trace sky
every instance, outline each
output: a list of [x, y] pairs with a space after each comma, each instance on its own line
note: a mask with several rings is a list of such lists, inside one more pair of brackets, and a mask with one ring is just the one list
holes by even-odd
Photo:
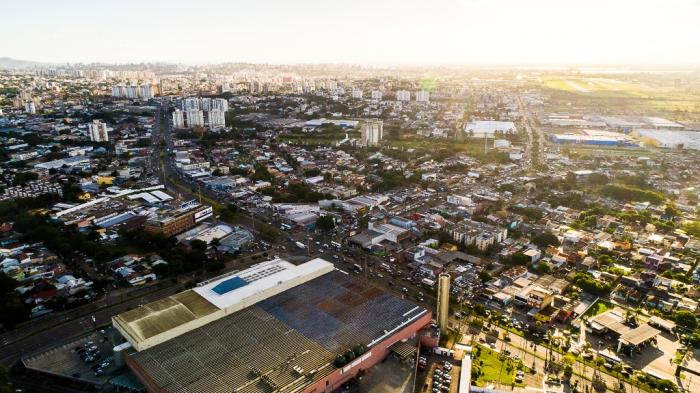
[[34, 0], [4, 1], [0, 11], [0, 57], [49, 62], [98, 62], [121, 63], [160, 61], [199, 64], [226, 62], [286, 63], [345, 63], [375, 65], [437, 65], [441, 64], [492, 65], [700, 65], [700, 0], [339, 0]]

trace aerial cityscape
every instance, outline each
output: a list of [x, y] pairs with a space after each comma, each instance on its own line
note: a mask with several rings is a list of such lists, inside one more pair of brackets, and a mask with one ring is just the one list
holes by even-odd
[[319, 1], [46, 1], [32, 0], [0, 6], [0, 132], [0, 393], [357, 393], [700, 393], [700, 12], [700, 1], [689, 0], [552, 1]]

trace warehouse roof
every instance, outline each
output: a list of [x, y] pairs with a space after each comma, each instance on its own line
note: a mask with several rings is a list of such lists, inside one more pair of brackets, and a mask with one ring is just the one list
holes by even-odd
[[371, 351], [373, 345], [384, 340], [402, 328], [428, 314], [427, 310], [347, 274], [336, 270], [301, 284], [244, 309], [233, 313], [153, 347], [130, 354], [136, 363], [159, 386], [170, 393], [181, 393], [195, 391], [253, 393], [274, 391], [286, 392], [300, 391], [336, 369], [332, 364], [336, 355], [359, 344], [367, 345]]
[[197, 287], [117, 315], [113, 317], [113, 326], [139, 351], [168, 340], [249, 306], [292, 287], [332, 271], [333, 264], [318, 258], [300, 265], [294, 265], [280, 259], [276, 259], [258, 264], [240, 272], [227, 274], [202, 283]]

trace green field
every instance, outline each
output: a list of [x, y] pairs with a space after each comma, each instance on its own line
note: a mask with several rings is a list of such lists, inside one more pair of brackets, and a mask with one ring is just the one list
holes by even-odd
[[592, 317], [603, 313], [604, 312], [614, 308], [614, 305], [608, 302], [600, 300], [598, 300], [595, 304], [590, 307], [585, 314], [585, 316]]
[[[499, 383], [507, 386], [513, 384], [522, 388], [524, 384], [517, 384], [514, 382], [515, 372], [518, 368], [518, 364], [512, 358], [507, 357], [484, 346], [479, 346], [481, 353], [477, 356], [478, 351], [474, 351], [474, 357], [472, 363], [472, 371], [478, 366], [481, 371], [479, 377], [473, 383], [479, 387], [483, 387], [493, 383]], [[529, 373], [529, 369], [520, 363], [520, 367], [525, 373]]]
[[544, 86], [552, 89], [568, 91], [568, 92], [588, 94], [612, 94], [616, 93], [625, 96], [646, 97], [653, 93], [652, 89], [644, 85], [626, 82], [615, 79], [605, 78], [566, 77], [562, 78], [556, 77], [551, 77], [542, 79]]
[[584, 77], [576, 75], [572, 76], [546, 76], [539, 79], [540, 87], [544, 88], [549, 94], [548, 111], [570, 111], [574, 110], [591, 111], [603, 114], [617, 114], [626, 112], [632, 114], [664, 117], [677, 121], [698, 121], [700, 117], [700, 93], [693, 89], [672, 87], [668, 84], [661, 86], [652, 82], [647, 84], [638, 80], [628, 81], [620, 79], [599, 77]]
[[603, 156], [626, 157], [634, 157], [651, 156], [657, 153], [650, 150], [633, 148], [610, 148], [599, 146], [582, 146], [578, 145], [574, 146], [570, 145], [562, 145], [562, 150], [566, 149], [570, 152], [582, 157], [588, 157], [594, 154], [594, 153]]

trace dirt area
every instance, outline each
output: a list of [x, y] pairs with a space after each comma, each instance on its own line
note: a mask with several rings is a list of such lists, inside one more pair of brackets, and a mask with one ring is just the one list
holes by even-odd
[[359, 383], [358, 388], [358, 392], [377, 393], [412, 393], [415, 366], [401, 363], [390, 355], [385, 361], [381, 362], [373, 367], [364, 375]]

